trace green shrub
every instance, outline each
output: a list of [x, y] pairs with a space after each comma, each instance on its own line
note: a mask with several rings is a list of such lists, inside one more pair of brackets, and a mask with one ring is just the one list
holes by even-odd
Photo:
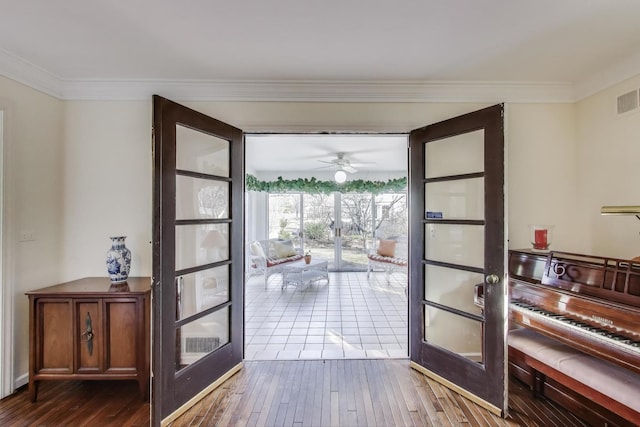
[[326, 238], [328, 234], [329, 230], [328, 226], [322, 222], [309, 222], [304, 224], [304, 229], [305, 239], [310, 240], [321, 240]]

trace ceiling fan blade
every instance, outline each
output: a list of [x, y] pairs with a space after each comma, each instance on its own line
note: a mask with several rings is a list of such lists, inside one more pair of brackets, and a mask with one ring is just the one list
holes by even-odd
[[353, 173], [357, 172], [357, 169], [349, 165], [343, 165], [342, 168], [342, 170], [347, 171], [345, 172]]

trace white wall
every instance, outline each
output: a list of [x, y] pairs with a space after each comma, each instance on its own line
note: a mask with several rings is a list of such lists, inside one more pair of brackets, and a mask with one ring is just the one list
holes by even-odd
[[[26, 305], [24, 291], [84, 276], [105, 274], [104, 261], [110, 235], [123, 233], [133, 254], [132, 275], [151, 275], [152, 178], [151, 151], [151, 102], [60, 101], [0, 77], [0, 97], [12, 107], [6, 123], [11, 129], [11, 139], [5, 142], [13, 149], [12, 196], [15, 200], [8, 209], [13, 222], [11, 230], [35, 229], [36, 242], [9, 244], [13, 252], [16, 301], [16, 376], [27, 373], [28, 355]], [[576, 105], [561, 104], [541, 105], [514, 104], [508, 106], [508, 183], [510, 248], [527, 247], [529, 243], [527, 224], [542, 222], [556, 224], [556, 236], [551, 248], [587, 252], [615, 251], [619, 254], [634, 253], [639, 222], [631, 217], [608, 220], [597, 214], [601, 204], [638, 204], [636, 160], [638, 156], [638, 115], [628, 121], [612, 119], [601, 120], [597, 113], [606, 103], [606, 92], [601, 100], [599, 94]], [[187, 102], [188, 106], [249, 131], [307, 132], [312, 131], [370, 131], [403, 132], [486, 106], [482, 104], [226, 102]], [[621, 238], [611, 245], [597, 236], [615, 224], [619, 223]], [[631, 200], [621, 200], [622, 195], [632, 195]], [[597, 168], [604, 168], [593, 176], [589, 174]], [[592, 187], [603, 180], [610, 184]], [[597, 230], [591, 238], [589, 227]]]
[[65, 131], [65, 157], [63, 204], [64, 213], [60, 243], [62, 250], [62, 274], [64, 281], [89, 276], [106, 276], [106, 253], [110, 246], [110, 236], [127, 236], [126, 245], [132, 252], [131, 276], [151, 276], [152, 196], [152, 142], [151, 127], [152, 115], [151, 102], [84, 102], [67, 101], [65, 105], [64, 127]]
[[[61, 277], [60, 270], [63, 184], [62, 180], [63, 160], [63, 102], [11, 80], [0, 77], [0, 107], [4, 112], [5, 137], [4, 144], [4, 175], [5, 179], [4, 210], [6, 224], [5, 245], [5, 277], [4, 286], [8, 287], [14, 302], [13, 332], [15, 350], [14, 359], [14, 376], [20, 384], [25, 382], [28, 369], [28, 308], [26, 291], [58, 283]], [[32, 231], [34, 240], [23, 242], [18, 241], [19, 231]]]
[[616, 116], [616, 98], [629, 91], [640, 88], [640, 75], [592, 96], [578, 103], [576, 107], [578, 126], [576, 161], [578, 173], [578, 208], [582, 214], [583, 220], [581, 232], [589, 237], [592, 247], [596, 254], [624, 258], [640, 256], [640, 221], [632, 216], [600, 216], [600, 208], [604, 205], [640, 205], [640, 109], [622, 116]]
[[584, 220], [578, 204], [577, 184], [578, 180], [576, 159], [578, 146], [575, 111], [574, 104], [533, 105], [529, 104], [514, 104], [508, 106], [507, 121], [508, 130], [507, 145], [508, 170], [507, 175], [508, 195], [509, 249], [530, 248], [529, 224], [550, 224], [555, 226], [550, 249], [586, 253], [594, 251], [584, 230]]

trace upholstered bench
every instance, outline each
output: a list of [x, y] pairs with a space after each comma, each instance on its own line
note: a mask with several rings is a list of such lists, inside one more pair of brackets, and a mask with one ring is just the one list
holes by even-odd
[[264, 284], [266, 289], [268, 284], [268, 280], [271, 275], [275, 273], [281, 273], [281, 268], [284, 264], [297, 261], [303, 258], [303, 255], [295, 249], [291, 240], [269, 239], [270, 240], [254, 241], [249, 246], [250, 259], [249, 268], [249, 276], [256, 274], [264, 274]]
[[581, 418], [595, 425], [637, 425], [640, 421], [640, 375], [615, 364], [589, 355], [529, 329], [524, 328], [508, 332], [509, 372], [528, 384], [535, 394], [554, 400]]

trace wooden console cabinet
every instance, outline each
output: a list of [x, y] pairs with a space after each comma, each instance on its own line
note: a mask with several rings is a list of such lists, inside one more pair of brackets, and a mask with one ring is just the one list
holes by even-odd
[[150, 277], [130, 277], [125, 284], [111, 285], [109, 278], [89, 277], [45, 288], [27, 292], [29, 300], [30, 361], [29, 372], [29, 394], [32, 401], [36, 401], [38, 382], [44, 380], [136, 380], [143, 400], [148, 399], [150, 363], [149, 355], [150, 341]]

